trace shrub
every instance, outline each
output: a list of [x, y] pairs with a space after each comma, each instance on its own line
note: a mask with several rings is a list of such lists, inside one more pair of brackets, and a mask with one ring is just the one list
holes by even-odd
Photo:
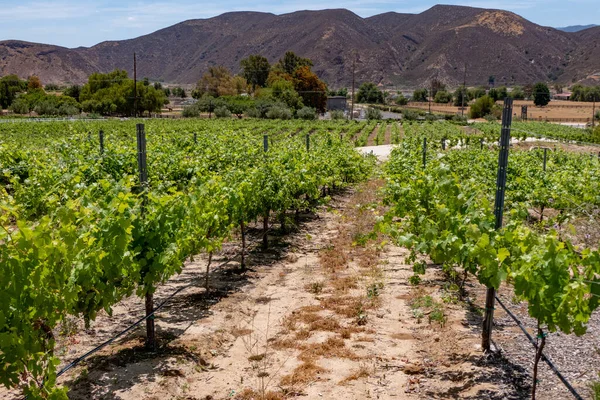
[[271, 106], [267, 112], [266, 113], [266, 117], [269, 119], [291, 119], [292, 117], [292, 113], [290, 109], [280, 104], [276, 104], [272, 106]]
[[12, 104], [9, 108], [11, 111], [17, 114], [27, 114], [30, 112], [30, 108], [28, 103], [25, 99], [19, 98], [17, 98]]
[[410, 121], [412, 121], [417, 120], [417, 119], [419, 115], [417, 112], [410, 110], [405, 110], [402, 112], [403, 118], [404, 119]]
[[60, 87], [56, 84], [52, 83], [48, 83], [50, 84], [45, 85], [45, 90], [48, 91], [56, 91], [60, 90]]
[[182, 113], [182, 116], [186, 118], [200, 117], [200, 112], [199, 108], [195, 105], [184, 106]]
[[427, 102], [428, 100], [428, 90], [426, 89], [418, 89], [414, 91], [413, 96], [413, 101], [418, 102]]
[[331, 111], [330, 115], [332, 120], [340, 120], [345, 119], [345, 116], [343, 111], [339, 110], [333, 110], [335, 111]]
[[438, 91], [435, 96], [434, 101], [436, 103], [450, 103], [452, 100], [452, 94], [446, 91]]
[[600, 120], [600, 110], [596, 112], [595, 116], [594, 116], [596, 120]]
[[454, 122], [461, 123], [466, 123], [467, 121], [467, 117], [462, 115], [455, 115], [450, 119]]
[[408, 100], [404, 95], [400, 94], [395, 100], [395, 102], [398, 106], [399, 105], [403, 106], [408, 104]]
[[226, 106], [218, 106], [214, 111], [215, 116], [218, 118], [230, 118], [232, 114]]
[[485, 119], [489, 122], [493, 122], [498, 120], [498, 118], [494, 115], [490, 113], [491, 114], [486, 114], [483, 118]]
[[58, 114], [60, 115], [67, 116], [71, 116], [80, 114], [80, 109], [73, 105], [67, 104], [62, 104], [58, 109]]
[[34, 111], [39, 115], [47, 115], [45, 116], [57, 115], [60, 113], [59, 112], [55, 105], [52, 102], [48, 101], [43, 101], [41, 102], [40, 102], [35, 106]]
[[368, 108], [366, 112], [366, 118], [369, 120], [378, 120], [382, 119], [382, 114], [380, 110], [373, 108]]
[[297, 116], [299, 119], [310, 120], [314, 120], [317, 118], [316, 111], [314, 108], [308, 107], [303, 107], [297, 111]]
[[470, 118], [480, 118], [486, 115], [490, 114], [495, 103], [494, 103], [493, 99], [486, 95], [478, 99], [471, 105], [470, 114]]
[[259, 110], [255, 107], [254, 107], [247, 109], [245, 115], [249, 118], [261, 118], [261, 114]]
[[600, 139], [600, 126], [596, 126], [594, 130], [592, 132], [593, 139], [596, 140]]

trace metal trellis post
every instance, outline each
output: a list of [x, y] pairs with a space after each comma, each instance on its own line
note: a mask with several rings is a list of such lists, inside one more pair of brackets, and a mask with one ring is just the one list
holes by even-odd
[[[506, 98], [504, 102], [502, 118], [502, 128], [501, 132], [496, 191], [494, 212], [495, 216], [495, 229], [500, 229], [502, 225], [503, 214], [507, 173], [508, 160], [510, 141], [510, 134], [512, 119], [513, 98]], [[486, 352], [491, 351], [491, 338], [493, 326], [493, 314], [495, 302], [496, 289], [492, 287], [487, 289], [485, 315], [483, 323], [482, 336], [482, 349]]]

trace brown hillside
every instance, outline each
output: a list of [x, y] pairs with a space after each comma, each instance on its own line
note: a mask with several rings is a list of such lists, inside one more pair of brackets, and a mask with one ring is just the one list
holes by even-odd
[[485, 84], [489, 75], [494, 75], [498, 84], [528, 83], [541, 80], [566, 83], [587, 78], [600, 68], [600, 28], [592, 28], [573, 34], [534, 24], [511, 12], [456, 6], [436, 6], [420, 14], [387, 13], [364, 19], [347, 10], [300, 11], [282, 15], [253, 12], [235, 12], [208, 19], [189, 20], [144, 36], [129, 40], [105, 42], [89, 48], [66, 49], [61, 47], [15, 41], [0, 42], [0, 75], [16, 73], [23, 77], [35, 74], [40, 76], [43, 82], [82, 82], [93, 71], [107, 72], [116, 68], [132, 71], [132, 54], [138, 53], [138, 76], [174, 83], [195, 83], [211, 65], [224, 65], [238, 73], [240, 59], [256, 53], [263, 54], [273, 63], [289, 50], [314, 60], [316, 72], [332, 86], [350, 85], [353, 59], [356, 50], [356, 70], [358, 83], [369, 80], [377, 83], [413, 86], [423, 85], [434, 77], [453, 85], [462, 82], [465, 65], [469, 84]]

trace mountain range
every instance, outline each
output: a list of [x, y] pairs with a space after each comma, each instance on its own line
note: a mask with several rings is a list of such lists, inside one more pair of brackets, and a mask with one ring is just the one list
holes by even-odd
[[555, 29], [557, 29], [566, 32], [578, 32], [587, 29], [595, 27], [599, 26], [598, 25], [592, 24], [588, 25], [576, 25], [564, 27], [559, 27]]
[[541, 81], [569, 84], [575, 82], [595, 82], [600, 79], [600, 26], [574, 32], [567, 32], [535, 24], [511, 12], [460, 6], [437, 5], [419, 14], [404, 14], [391, 12], [364, 18], [344, 9], [301, 11], [280, 15], [256, 12], [233, 12], [206, 19], [189, 20], [134, 39], [104, 42], [91, 47], [70, 48], [14, 40], [0, 41], [0, 76], [15, 73], [24, 78], [31, 75], [38, 75], [44, 83], [83, 83], [92, 72], [108, 72], [118, 67], [132, 73], [133, 53], [137, 53], [137, 75], [155, 81], [182, 84], [194, 84], [210, 66], [224, 65], [236, 73], [240, 71], [240, 60], [252, 54], [262, 54], [274, 63], [288, 50], [313, 60], [315, 72], [332, 87], [350, 86], [354, 64], [357, 83], [372, 81], [379, 84], [410, 88], [426, 85], [434, 77], [451, 86], [460, 85], [465, 79], [468, 85], [487, 84], [489, 76], [494, 75], [496, 84], [523, 84]]

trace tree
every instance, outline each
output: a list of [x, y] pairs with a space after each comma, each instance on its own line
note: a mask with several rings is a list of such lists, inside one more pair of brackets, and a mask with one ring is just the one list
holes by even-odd
[[303, 99], [298, 93], [295, 89], [294, 85], [292, 82], [285, 80], [278, 80], [271, 85], [271, 96], [275, 99], [280, 101], [284, 103], [289, 107], [295, 110], [299, 110], [304, 106]]
[[162, 90], [157, 90], [152, 86], [137, 85], [134, 92], [134, 81], [128, 78], [126, 71], [116, 70], [107, 74], [93, 73], [88, 79], [88, 83], [81, 88], [80, 97], [84, 111], [108, 115], [133, 115], [134, 109], [134, 99], [138, 97], [138, 112], [143, 113], [160, 112], [163, 106], [169, 102]]
[[226, 102], [227, 107], [231, 113], [235, 114], [239, 118], [251, 108], [253, 107], [255, 103], [253, 99], [247, 96], [233, 96], [231, 97], [225, 97], [221, 98]]
[[516, 100], [521, 100], [525, 99], [525, 94], [523, 90], [520, 86], [515, 86], [509, 94], [509, 96]]
[[494, 88], [490, 89], [488, 95], [495, 101], [502, 100], [508, 97], [508, 92], [506, 87], [504, 86], [500, 86], [502, 87]]
[[312, 67], [313, 63], [310, 59], [297, 56], [294, 52], [287, 51], [284, 56], [275, 66], [276, 69], [288, 74], [293, 75], [296, 70], [301, 67]]
[[187, 96], [187, 95], [184, 89], [180, 87], [174, 87], [171, 92], [173, 96], [181, 98], [186, 98]]
[[491, 89], [492, 88], [495, 86], [495, 77], [494, 75], [490, 75], [488, 79], [488, 85]]
[[38, 76], [32, 75], [34, 76], [29, 77], [27, 84], [27, 90], [29, 91], [38, 89], [42, 89], [43, 91], [43, 86]]
[[459, 86], [454, 93], [454, 105], [460, 108], [463, 104], [466, 105], [468, 104], [468, 97], [467, 90], [465, 86]]
[[209, 112], [209, 118], [211, 118], [211, 114], [218, 108], [226, 105], [225, 100], [219, 98], [215, 98], [205, 93], [198, 101], [196, 104], [198, 108], [201, 112]]
[[327, 101], [327, 87], [325, 83], [317, 77], [317, 75], [311, 71], [310, 66], [306, 65], [296, 69], [293, 75], [295, 89], [302, 98], [305, 106], [314, 108], [319, 112], [325, 112]]
[[424, 88], [420, 89], [416, 89], [413, 94], [412, 99], [413, 101], [418, 102], [427, 102], [428, 100], [428, 90]]
[[81, 87], [78, 85], [73, 85], [68, 87], [64, 90], [63, 95], [69, 96], [73, 98], [77, 101], [79, 102], [80, 101]]
[[58, 91], [60, 90], [60, 86], [57, 84], [53, 83], [49, 83], [45, 85], [44, 90], [47, 91]]
[[395, 102], [398, 106], [399, 105], [403, 106], [408, 104], [408, 99], [401, 93], [399, 93], [395, 100]]
[[553, 87], [557, 94], [562, 94], [564, 89], [563, 85], [556, 83]]
[[431, 89], [431, 95], [434, 99], [438, 91], [445, 91], [446, 89], [446, 85], [436, 78], [435, 78], [431, 81], [430, 85]]
[[206, 94], [213, 97], [228, 96], [240, 94], [247, 85], [245, 79], [242, 77], [233, 77], [230, 71], [226, 67], [220, 66], [215, 67], [210, 67], [207, 73], [205, 73], [197, 84], [195, 89], [192, 93], [192, 97], [199, 99]]
[[478, 99], [486, 95], [487, 91], [485, 87], [481, 86], [468, 90], [468, 96], [469, 100], [473, 100]]
[[241, 60], [240, 64], [242, 68], [242, 75], [251, 86], [253, 91], [258, 87], [265, 87], [271, 68], [269, 61], [266, 57], [259, 55], [250, 55], [249, 57]]
[[471, 105], [470, 112], [470, 118], [481, 118], [491, 113], [492, 109], [495, 104], [494, 100], [490, 97], [486, 95], [476, 100], [474, 104]]
[[357, 93], [357, 103], [384, 103], [384, 98], [383, 93], [374, 83], [370, 82], [364, 82], [360, 87]]
[[523, 86], [523, 92], [526, 100], [527, 99], [531, 99], [533, 95], [534, 91], [534, 86], [531, 84], [525, 84], [527, 85]]
[[452, 102], [452, 95], [448, 92], [444, 90], [441, 90], [436, 93], [434, 100], [435, 103], [448, 103]]
[[18, 93], [25, 91], [27, 86], [27, 82], [19, 79], [17, 75], [8, 75], [0, 79], [0, 108], [4, 109], [8, 108], [13, 102], [16, 98]]
[[542, 82], [538, 82], [540, 83], [535, 84], [534, 89], [533, 98], [535, 106], [540, 106], [542, 107], [547, 105], [550, 101], [550, 91], [547, 85]]

